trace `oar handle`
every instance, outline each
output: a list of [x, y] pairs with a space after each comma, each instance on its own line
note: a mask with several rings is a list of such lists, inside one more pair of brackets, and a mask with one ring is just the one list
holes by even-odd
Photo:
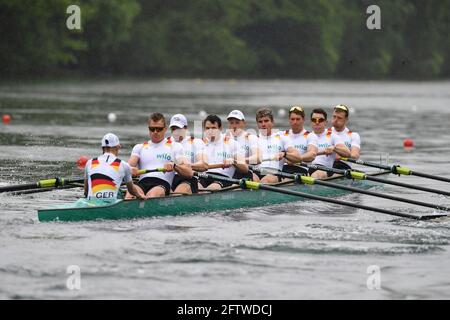
[[138, 176], [139, 175], [155, 172], [164, 172], [162, 173], [166, 172], [166, 169], [162, 168], [157, 168], [155, 169], [142, 169], [137, 171]]
[[220, 164], [208, 164], [208, 170], [211, 169], [213, 169], [224, 168], [224, 164], [222, 163]]

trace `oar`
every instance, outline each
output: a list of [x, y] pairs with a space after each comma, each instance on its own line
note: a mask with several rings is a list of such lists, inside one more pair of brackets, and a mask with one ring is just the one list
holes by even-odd
[[399, 165], [395, 165], [391, 166], [378, 164], [376, 163], [359, 160], [357, 160], [349, 158], [340, 158], [341, 160], [361, 165], [378, 168], [382, 169], [387, 170], [395, 174], [404, 175], [412, 175], [430, 179], [442, 181], [450, 183], [450, 179], [444, 177], [433, 175], [428, 174], [414, 171], [406, 167], [403, 167]]
[[296, 182], [311, 185], [321, 185], [333, 188], [345, 190], [368, 195], [387, 199], [407, 203], [422, 206], [445, 211], [450, 211], [449, 207], [442, 206], [435, 204], [428, 203], [394, 196], [378, 193], [371, 191], [348, 186], [338, 184], [298, 174], [291, 174], [287, 173], [274, 169], [258, 169], [253, 167], [252, 169], [260, 172], [264, 174], [271, 174], [287, 178], [292, 179]]
[[449, 196], [450, 196], [450, 192], [445, 191], [436, 189], [418, 186], [389, 180], [383, 179], [365, 174], [365, 173], [352, 170], [348, 170], [332, 168], [319, 165], [311, 165], [307, 164], [306, 166], [311, 169], [320, 170], [328, 172], [340, 174], [350, 179], [363, 180], [367, 180], [387, 184], [398, 186], [406, 188], [412, 189]]
[[166, 169], [162, 168], [157, 168], [155, 169], [146, 169], [138, 170], [137, 174], [139, 175], [155, 172], [166, 172]]
[[[43, 189], [63, 187], [71, 185], [75, 183], [83, 183], [85, 178], [77, 178], [73, 179], [63, 178], [56, 178], [41, 180], [37, 182], [19, 185], [13, 185], [0, 187], [0, 193], [26, 190], [35, 189]], [[165, 172], [165, 168], [156, 168], [158, 169], [143, 170], [139, 170], [137, 174], [144, 174], [152, 172]]]
[[84, 181], [84, 179], [78, 179], [80, 178], [74, 179], [58, 178], [54, 178], [52, 179], [40, 180], [40, 181], [33, 183], [18, 185], [13, 185], [0, 187], [0, 193], [5, 192], [33, 189], [46, 188], [62, 186], [65, 186], [74, 183], [80, 183]]
[[223, 168], [224, 164], [222, 163], [218, 163], [220, 164], [208, 164], [208, 170], [210, 169], [214, 169]]
[[291, 190], [247, 180], [243, 179], [240, 180], [231, 178], [204, 173], [195, 172], [194, 175], [199, 177], [215, 179], [215, 180], [229, 182], [236, 184], [238, 184], [243, 188], [258, 190], [257, 189], [272, 191], [279, 193], [297, 196], [341, 205], [382, 213], [390, 215], [418, 220], [425, 220], [443, 217], [445, 217], [448, 215], [428, 215], [420, 216], [397, 212], [353, 203], [331, 198], [315, 195], [305, 193]]
[[221, 164], [214, 164], [208, 165], [208, 170], [210, 169], [214, 169], [223, 168], [224, 164], [223, 163]]

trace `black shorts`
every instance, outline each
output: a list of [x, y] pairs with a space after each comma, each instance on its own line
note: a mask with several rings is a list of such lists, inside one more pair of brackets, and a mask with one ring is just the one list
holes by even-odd
[[[311, 169], [310, 167], [309, 171], [309, 175], [312, 175], [314, 172], [318, 170], [319, 169]], [[332, 172], [327, 172], [327, 177], [331, 177], [334, 173]], [[325, 170], [321, 170], [319, 171], [323, 171]]]
[[[259, 178], [260, 180], [266, 176], [268, 174], [261, 174], [261, 172], [255, 172], [255, 173]], [[282, 177], [280, 176], [275, 176], [278, 178], [278, 182], [281, 182], [282, 181]]]
[[192, 193], [198, 193], [198, 179], [197, 177], [187, 178], [181, 176], [177, 174], [175, 174], [174, 179], [172, 183], [172, 191], [176, 191], [175, 190], [180, 184], [185, 183], [189, 185], [191, 189]]
[[166, 181], [162, 179], [154, 177], [146, 177], [144, 178], [135, 184], [137, 185], [143, 190], [144, 194], [147, 194], [152, 188], [157, 187], [162, 187], [165, 191], [167, 197], [170, 193], [170, 184]]
[[[201, 178], [203, 177], [199, 178], [199, 183], [205, 188], [214, 183], [217, 183], [223, 188], [229, 187], [234, 183], [222, 181], [218, 181], [212, 178]], [[211, 172], [211, 174], [215, 175], [230, 178], [227, 176], [222, 174]]]
[[333, 165], [333, 168], [345, 170], [351, 170], [352, 168], [347, 164], [339, 160], [337, 161], [335, 161]]
[[242, 179], [253, 180], [253, 171], [249, 170], [248, 171], [247, 173], [243, 173], [237, 170], [236, 170], [234, 175], [233, 176], [234, 179]]
[[290, 165], [288, 165], [287, 164], [283, 166], [282, 172], [283, 172], [291, 174], [295, 174], [308, 175], [308, 169], [302, 167]]

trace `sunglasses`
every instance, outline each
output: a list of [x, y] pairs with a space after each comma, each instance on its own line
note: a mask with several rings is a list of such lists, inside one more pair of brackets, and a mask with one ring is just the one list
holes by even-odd
[[164, 127], [148, 127], [151, 133], [152, 132], [161, 132], [166, 128]]
[[289, 111], [291, 112], [295, 111], [302, 112], [303, 114], [304, 110], [302, 107], [298, 106], [293, 106]]
[[327, 121], [323, 118], [311, 118], [311, 122], [317, 124], [321, 123], [325, 121]]

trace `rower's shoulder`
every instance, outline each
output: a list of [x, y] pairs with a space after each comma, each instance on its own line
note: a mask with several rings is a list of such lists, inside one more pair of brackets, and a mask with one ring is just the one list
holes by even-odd
[[360, 136], [358, 132], [353, 131], [349, 130], [348, 133], [349, 135], [353, 137], [357, 137], [359, 138]]
[[250, 133], [246, 133], [245, 137], [247, 138], [245, 139], [251, 140], [255, 140], [255, 141], [259, 139], [259, 137], [255, 134]]
[[205, 143], [205, 141], [204, 140], [199, 138], [195, 138], [194, 136], [190, 136], [189, 138], [192, 143], [197, 144], [199, 144], [204, 145]]
[[318, 141], [319, 140], [319, 136], [314, 132], [313, 131], [309, 132], [309, 133], [307, 137], [308, 140], [314, 140]]
[[133, 148], [141, 148], [145, 146], [149, 146], [149, 142], [147, 141], [146, 141], [139, 143], [135, 144]]

